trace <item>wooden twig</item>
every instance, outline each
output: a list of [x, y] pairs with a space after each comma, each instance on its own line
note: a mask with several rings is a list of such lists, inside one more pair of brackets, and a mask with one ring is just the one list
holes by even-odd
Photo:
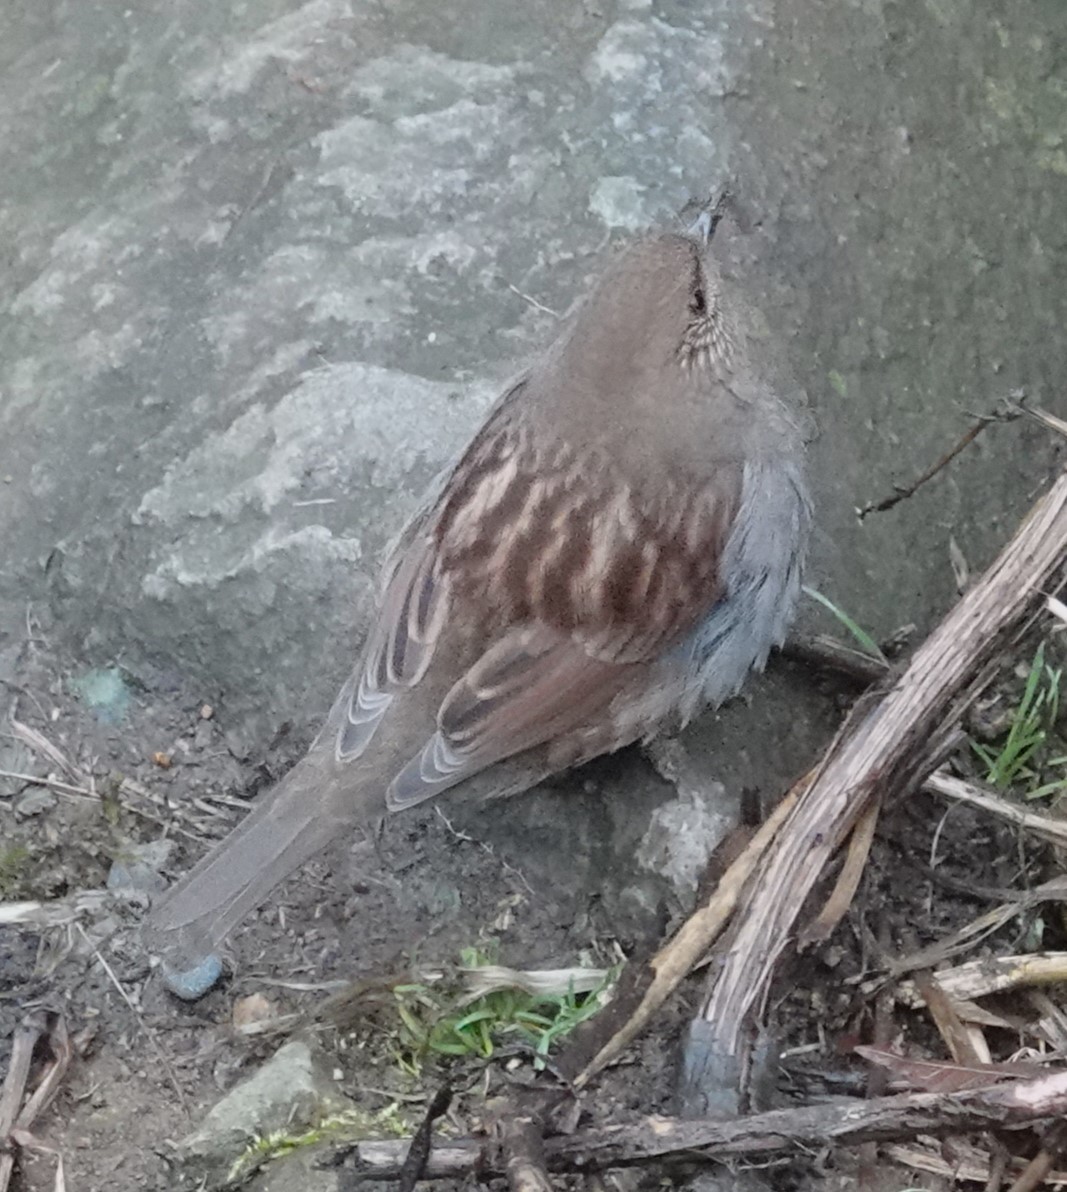
[[[1009, 1082], [969, 1092], [952, 1094], [918, 1093], [867, 1100], [837, 1099], [821, 1104], [768, 1112], [743, 1118], [688, 1120], [653, 1115], [631, 1122], [597, 1127], [544, 1140], [545, 1168], [551, 1172], [581, 1172], [675, 1160], [685, 1163], [805, 1152], [831, 1146], [853, 1146], [869, 1141], [912, 1140], [918, 1133], [940, 1136], [1035, 1122], [1067, 1113], [1067, 1072], [1059, 1071], [1031, 1080]], [[482, 1177], [501, 1174], [489, 1159], [484, 1141], [459, 1139], [433, 1146], [423, 1179], [459, 1178], [477, 1169]], [[361, 1142], [345, 1150], [358, 1175], [366, 1179], [395, 1179], [407, 1147], [405, 1140]]]
[[873, 685], [883, 679], [888, 669], [884, 661], [869, 654], [846, 645], [834, 638], [827, 635], [792, 634], [780, 649], [782, 656], [800, 664], [842, 676], [854, 683], [864, 687]]
[[[79, 769], [64, 753], [39, 731], [19, 720], [12, 714], [9, 719], [11, 737], [24, 743], [59, 767], [72, 779], [82, 777]], [[90, 785], [92, 780], [89, 775]]]
[[742, 889], [783, 821], [792, 809], [805, 780], [801, 781], [764, 823], [738, 858], [731, 864], [710, 896], [676, 933], [643, 967], [628, 967], [613, 1002], [574, 1035], [557, 1059], [557, 1067], [579, 1088], [620, 1055], [654, 1017], [660, 1007], [707, 952], [737, 905]]
[[437, 1119], [446, 1113], [451, 1103], [453, 1094], [450, 1082], [446, 1081], [438, 1089], [428, 1105], [418, 1129], [412, 1139], [400, 1170], [398, 1182], [398, 1192], [412, 1192], [423, 1174], [431, 1150], [433, 1126]]
[[[1067, 952], [1045, 952], [1028, 954], [982, 957], [938, 972], [938, 982], [947, 994], [958, 1002], [965, 1002], [1018, 988], [1057, 984], [1067, 980]], [[903, 981], [897, 986], [896, 999], [911, 1008], [922, 1008], [922, 998], [911, 981]]]
[[[968, 1183], [979, 1184], [985, 1181], [988, 1192], [1003, 1192], [1003, 1180], [997, 1176], [998, 1171], [1006, 1174], [1020, 1169], [1021, 1165], [1010, 1157], [1005, 1148], [994, 1139], [987, 1143], [993, 1150], [992, 1161], [989, 1155], [960, 1140], [954, 1140], [951, 1158], [945, 1156], [935, 1139], [922, 1139], [906, 1145], [890, 1144], [882, 1148], [884, 1158], [893, 1163], [939, 1177], [948, 1181], [950, 1186], [961, 1186]], [[1067, 1171], [1050, 1172], [1047, 1182], [1051, 1185], [1060, 1186], [1067, 1184]]]
[[976, 783], [962, 780], [943, 770], [937, 770], [922, 783], [923, 790], [989, 812], [1050, 842], [1062, 846], [1067, 844], [1067, 823], [1043, 813], [1028, 811], [997, 793]]
[[1067, 1146], [1067, 1125], [1062, 1122], [1056, 1122], [1048, 1129], [1042, 1141], [1042, 1148], [1011, 1186], [1008, 1192], [1032, 1192], [1043, 1184]]
[[28, 1131], [54, 1098], [66, 1074], [73, 1056], [73, 1052], [64, 1018], [60, 1015], [53, 1015], [48, 1040], [52, 1053], [52, 1061], [35, 1090], [22, 1107], [15, 1124], [15, 1129]]
[[[920, 969], [933, 969], [963, 952], [973, 952], [983, 940], [1022, 912], [1045, 902], [1067, 902], [1067, 878], [1059, 877], [1028, 891], [1020, 891], [1014, 898], [991, 909], [944, 938], [888, 961], [885, 967], [887, 978], [894, 980]], [[862, 984], [861, 991], [864, 996], [871, 996], [884, 982], [885, 978], [880, 977]]]
[[1067, 438], [1067, 421], [1041, 408], [1019, 403], [1015, 408], [1038, 423], [1046, 429], [1063, 437]]
[[884, 512], [912, 496], [924, 485], [932, 479], [973, 442], [989, 424], [1014, 420], [1020, 413], [1005, 402], [1003, 408], [996, 413], [978, 416], [973, 424], [956, 443], [909, 485], [903, 487], [897, 486], [894, 494], [877, 502], [869, 503], [857, 511], [861, 521], [872, 512]]
[[14, 1169], [16, 1153], [9, 1140], [11, 1131], [18, 1117], [28, 1081], [34, 1048], [44, 1029], [42, 1023], [35, 1019], [29, 1019], [17, 1027], [14, 1034], [11, 1056], [0, 1099], [0, 1192], [7, 1192]]
[[91, 940], [80, 924], [76, 922], [74, 925], [124, 1002], [133, 1014], [147, 1040], [159, 1059], [161, 1067], [176, 1095], [179, 1105], [187, 1117], [189, 1112], [187, 1100], [173, 1068], [154, 1032], [149, 1026], [139, 1008], [134, 1002], [99, 949]]
[[1054, 1155], [1048, 1150], [1043, 1148], [1027, 1165], [1025, 1169], [1011, 1185], [1007, 1192], [1033, 1192], [1044, 1183], [1054, 1164]]
[[766, 990], [775, 963], [784, 950], [801, 909], [832, 854], [836, 841], [857, 821], [876, 791], [884, 797], [901, 796], [927, 777], [923, 770], [932, 737], [945, 738], [987, 679], [991, 664], [1048, 591], [1060, 589], [1067, 560], [1067, 475], [1061, 474], [981, 579], [976, 582], [913, 657], [907, 669], [880, 698], [858, 706], [763, 859], [739, 912], [704, 1012], [723, 1055], [738, 1055], [746, 1021]]
[[8, 779], [30, 785], [42, 786], [60, 793], [79, 798], [99, 801], [98, 796], [86, 788], [77, 786], [51, 778], [38, 776], [2, 769], [0, 773], [0, 778]]
[[22, 902], [0, 902], [0, 927], [27, 926], [37, 930], [68, 925], [82, 916], [98, 913], [114, 904], [115, 897], [112, 892], [105, 890], [81, 892], [47, 902], [28, 901]]
[[988, 1173], [984, 1186], [983, 1192], [1001, 1192], [1011, 1158], [1009, 1150], [1000, 1139], [989, 1137], [988, 1142], [989, 1148]]
[[542, 1135], [543, 1124], [537, 1115], [528, 1111], [513, 1112], [507, 1105], [496, 1121], [496, 1132], [500, 1155], [499, 1164], [504, 1170], [511, 1192], [554, 1192], [547, 1172]]
[[955, 1063], [959, 1065], [975, 1065], [989, 1062], [988, 1055], [980, 1054], [959, 1015], [953, 1002], [934, 975], [928, 970], [918, 970], [913, 976], [914, 983]]
[[851, 905], [863, 874], [874, 839], [879, 816], [880, 806], [877, 800], [873, 800], [861, 816], [851, 836], [845, 862], [832, 891], [816, 919], [800, 934], [799, 947], [805, 948], [824, 941], [829, 938]]
[[508, 289], [517, 296], [530, 305], [535, 309], [547, 314], [558, 320], [562, 317], [560, 313], [545, 305], [530, 295], [520, 290], [513, 283], [508, 283]]
[[[0, 1192], [6, 1192], [13, 1172], [17, 1146], [24, 1149], [44, 1149], [31, 1134], [32, 1126], [54, 1098], [67, 1072], [73, 1054], [65, 1022], [61, 1015], [51, 1015], [49, 1029], [37, 1022], [27, 1021], [16, 1031], [10, 1068], [0, 1100]], [[34, 1092], [23, 1102], [34, 1048], [45, 1035], [53, 1055]]]
[[[892, 987], [888, 985], [879, 991], [874, 1000], [872, 1023], [872, 1040], [876, 1049], [887, 1048], [895, 1031]], [[874, 1170], [877, 1164], [878, 1148], [875, 1142], [866, 1142], [860, 1146], [858, 1154], [859, 1160], [858, 1183], [861, 1188], [875, 1186]], [[889, 1083], [889, 1072], [885, 1066], [872, 1063], [869, 1068], [866, 1080], [866, 1093], [868, 1100], [886, 1096]], [[891, 945], [891, 934], [888, 915], [883, 913], [880, 917], [877, 935], [878, 952], [883, 956], [887, 954]]]

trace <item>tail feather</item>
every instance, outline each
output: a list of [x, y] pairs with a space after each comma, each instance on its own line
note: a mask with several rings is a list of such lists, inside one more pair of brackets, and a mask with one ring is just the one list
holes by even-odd
[[[360, 822], [370, 822], [380, 801], [366, 796], [372, 793], [347, 788], [336, 773], [326, 773], [320, 749], [296, 765], [244, 820], [171, 888], [151, 911], [144, 927], [148, 949], [162, 958], [170, 987], [181, 993], [184, 974], [200, 971], [209, 960], [217, 977], [218, 963], [213, 954], [235, 927], [268, 898], [274, 888], [346, 830]], [[183, 996], [197, 997], [204, 989], [190, 988]], [[215, 978], [204, 976], [208, 988]], [[192, 977], [193, 987], [202, 979]]]

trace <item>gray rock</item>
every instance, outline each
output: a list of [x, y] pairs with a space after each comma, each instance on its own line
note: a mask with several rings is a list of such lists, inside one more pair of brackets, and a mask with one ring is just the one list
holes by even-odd
[[324, 1060], [304, 1041], [297, 1040], [283, 1045], [264, 1066], [234, 1088], [210, 1110], [199, 1128], [177, 1145], [176, 1161], [184, 1187], [203, 1179], [209, 1186], [224, 1176], [251, 1142], [277, 1131], [294, 1134], [318, 1123], [326, 1117], [351, 1107], [351, 1102], [338, 1092], [330, 1071]]
[[[951, 6], [852, 5], [842, 17], [788, 4], [533, 4], [505, 23], [486, 0], [463, 0], [445, 16], [414, 0], [368, 9], [345, 0], [259, 0], [239, 8], [144, 1], [53, 24], [22, 4], [4, 31], [0, 134], [8, 157], [26, 167], [0, 177], [0, 240], [10, 248], [0, 290], [0, 647], [23, 632], [27, 601], [48, 609], [65, 644], [96, 664], [165, 659], [192, 682], [222, 693], [229, 729], [258, 713], [252, 737], [261, 744], [283, 719], [310, 734], [357, 649], [378, 553], [428, 480], [460, 444], [515, 361], [552, 332], [608, 237], [672, 219], [685, 202], [732, 176], [757, 231], [723, 247], [788, 351], [823, 428], [814, 471], [821, 536], [813, 578], [876, 634], [912, 619], [924, 626], [953, 598], [949, 534], [978, 567], [1005, 535], [1052, 457], [1046, 438], [1032, 430], [985, 436], [985, 458], [964, 460], [893, 514], [858, 524], [852, 509], [919, 471], [960, 432], [961, 414], [1020, 384], [1051, 392], [1065, 368], [1062, 203], [1065, 180], [1053, 29], [1024, 7], [977, 28]], [[121, 715], [121, 691], [97, 693], [102, 714]], [[1005, 240], [1002, 197], [1011, 194], [1015, 233]]]
[[168, 862], [174, 850], [174, 841], [169, 838], [142, 843], [130, 842], [124, 846], [120, 855], [115, 858], [108, 873], [107, 886], [108, 890], [132, 890], [150, 894], [161, 892], [167, 883], [161, 872]]
[[292, 1154], [271, 1163], [249, 1186], [251, 1192], [341, 1192], [346, 1186], [351, 1187], [351, 1180], [342, 1169], [335, 1167], [318, 1167], [326, 1152], [324, 1147], [299, 1148]]
[[12, 808], [16, 816], [20, 818], [38, 815], [51, 810], [55, 807], [57, 800], [56, 795], [45, 786], [31, 786], [14, 801]]
[[655, 741], [648, 751], [659, 775], [676, 787], [677, 796], [656, 808], [636, 854], [637, 863], [669, 880], [678, 895], [691, 902], [712, 851], [738, 822], [738, 798], [736, 792], [729, 792], [717, 776], [720, 771], [713, 756], [690, 753], [681, 739]]

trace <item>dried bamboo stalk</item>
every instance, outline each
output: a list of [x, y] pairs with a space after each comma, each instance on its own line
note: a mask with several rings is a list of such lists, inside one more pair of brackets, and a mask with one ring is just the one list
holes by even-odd
[[907, 669], [878, 701], [857, 710], [766, 854], [742, 904], [703, 1013], [712, 1025], [716, 1047], [724, 1055], [738, 1055], [745, 1022], [764, 994], [776, 962], [784, 950], [803, 905], [830, 858], [835, 844], [862, 814], [875, 790], [899, 796], [927, 777], [922, 768], [930, 737], [953, 725], [976, 692], [966, 685], [995, 658], [1046, 594], [1060, 588], [1067, 559], [1067, 474], [1061, 474], [1032, 510], [995, 561], [917, 651]]

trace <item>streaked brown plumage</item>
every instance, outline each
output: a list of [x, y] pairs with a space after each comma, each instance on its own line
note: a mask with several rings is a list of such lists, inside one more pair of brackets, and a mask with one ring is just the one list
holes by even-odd
[[514, 793], [555, 772], [688, 719], [702, 702], [726, 699], [783, 635], [793, 610], [810, 517], [796, 423], [762, 376], [743, 317], [703, 245], [688, 236], [664, 235], [643, 240], [616, 259], [552, 349], [514, 384], [491, 412], [437, 495], [406, 529], [385, 571], [380, 608], [361, 662], [306, 757], [239, 828], [172, 890], [150, 917], [150, 929], [168, 961], [172, 989], [190, 997], [203, 982], [187, 974], [285, 876], [348, 825], [409, 806], [460, 784], [478, 794]]

